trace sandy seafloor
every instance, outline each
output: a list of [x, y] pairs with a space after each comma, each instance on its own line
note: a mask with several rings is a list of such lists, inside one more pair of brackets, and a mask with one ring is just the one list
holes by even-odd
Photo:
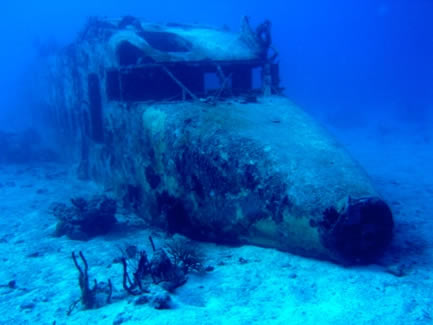
[[[83, 242], [53, 237], [56, 220], [48, 211], [52, 202], [68, 202], [71, 197], [88, 194], [100, 190], [96, 184], [77, 181], [72, 166], [48, 164], [40, 165], [0, 166], [0, 324], [304, 324], [433, 324], [433, 159], [432, 140], [415, 132], [403, 132], [361, 128], [349, 131], [335, 130], [336, 134], [351, 153], [366, 169], [379, 191], [389, 203], [394, 213], [396, 223], [395, 238], [385, 257], [375, 265], [359, 267], [345, 267], [328, 262], [305, 258], [274, 250], [250, 246], [228, 247], [207, 243], [199, 244], [206, 255], [206, 265], [215, 267], [214, 271], [201, 275], [191, 274], [187, 283], [171, 294], [173, 309], [157, 310], [148, 305], [134, 305], [135, 297], [124, 296], [121, 281], [121, 264], [112, 262], [119, 254], [119, 248], [131, 243], [150, 250], [147, 238], [151, 233], [157, 245], [162, 245], [166, 239], [164, 234], [155, 230], [141, 229], [140, 219], [118, 210], [119, 229], [113, 234]], [[90, 267], [90, 278], [104, 281], [109, 277], [113, 283], [115, 297], [121, 298], [102, 308], [94, 310], [75, 309], [70, 316], [65, 315], [71, 303], [79, 297], [78, 275], [71, 258], [71, 251], [84, 251]], [[9, 281], [16, 281], [16, 288], [8, 287]]]

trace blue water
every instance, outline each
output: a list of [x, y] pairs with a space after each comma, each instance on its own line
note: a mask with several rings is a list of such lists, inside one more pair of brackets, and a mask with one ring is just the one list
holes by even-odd
[[[90, 244], [52, 236], [54, 226], [48, 218], [49, 203], [56, 201], [68, 202], [73, 195], [86, 195], [100, 187], [76, 180], [76, 166], [62, 165], [2, 164], [2, 131], [21, 133], [24, 160], [51, 161], [58, 157], [50, 150], [40, 151], [39, 145], [52, 133], [38, 135], [28, 127], [44, 132], [43, 117], [32, 95], [34, 70], [42, 55], [72, 43], [90, 16], [114, 17], [130, 15], [157, 22], [184, 22], [227, 27], [233, 31], [239, 31], [242, 16], [248, 15], [254, 27], [268, 18], [272, 23], [273, 46], [279, 51], [280, 73], [285, 95], [329, 129], [368, 173], [373, 185], [389, 204], [395, 216], [396, 235], [385, 264], [360, 268], [346, 268], [275, 251], [249, 247], [206, 246], [217, 272], [204, 279], [193, 278], [177, 298], [185, 299], [180, 306], [188, 306], [189, 315], [198, 315], [198, 323], [218, 319], [226, 311], [232, 318], [231, 324], [260, 324], [262, 316], [271, 323], [277, 319], [284, 323], [293, 318], [304, 324], [319, 324], [323, 317], [323, 324], [349, 324], [359, 312], [359, 324], [374, 319], [371, 324], [405, 324], [430, 324], [433, 316], [431, 289], [432, 248], [433, 174], [432, 160], [433, 126], [433, 0], [344, 1], [282, 0], [255, 1], [237, 0], [202, 1], [90, 0], [61, 1], [57, 0], [24, 0], [0, 4], [0, 213], [0, 247], [6, 256], [1, 258], [10, 266], [0, 271], [0, 291], [5, 294], [0, 300], [0, 312], [13, 309], [10, 318], [0, 316], [0, 324], [6, 324], [3, 319], [29, 319], [44, 322], [63, 319], [69, 303], [79, 297], [77, 273], [70, 259], [70, 251], [84, 249], [100, 272], [92, 272], [92, 279], [114, 271], [119, 242], [111, 237]], [[97, 314], [87, 314], [75, 308], [73, 319], [91, 319], [102, 324], [114, 314], [127, 315], [113, 304]], [[143, 233], [129, 233], [119, 241], [146, 242], [151, 231], [140, 229]], [[156, 325], [161, 315], [172, 321], [170, 314], [151, 314]], [[128, 309], [136, 308], [125, 299], [119, 299]], [[161, 243], [165, 235], [155, 236]]]
[[[428, 0], [363, 1], [354, 3], [347, 1], [244, 1], [164, 1], [68, 1], [39, 0], [2, 3], [0, 67], [2, 72], [0, 76], [1, 121], [9, 126], [16, 110], [26, 106], [18, 91], [27, 79], [28, 65], [35, 53], [35, 45], [47, 43], [66, 44], [72, 40], [88, 16], [117, 16], [127, 14], [143, 17], [152, 21], [166, 21], [197, 22], [219, 26], [227, 25], [233, 30], [238, 30], [242, 15], [250, 15], [254, 24], [267, 19], [272, 20], [274, 43], [280, 54], [282, 82], [288, 96], [307, 110], [322, 113], [328, 111], [366, 113], [370, 116], [386, 115], [382, 119], [393, 118], [401, 119], [403, 123], [424, 123], [433, 106], [433, 2]], [[17, 123], [22, 122], [22, 115]]]

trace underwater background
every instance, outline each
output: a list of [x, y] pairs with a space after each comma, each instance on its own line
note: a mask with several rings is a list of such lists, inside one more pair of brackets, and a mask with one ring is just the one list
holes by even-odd
[[[130, 15], [154, 22], [200, 23], [239, 32], [242, 16], [250, 16], [253, 27], [268, 19], [272, 22], [272, 42], [279, 54], [281, 85], [287, 98], [321, 124], [365, 171], [374, 187], [391, 208], [395, 223], [393, 241], [382, 259], [370, 265], [347, 266], [256, 246], [228, 246], [207, 242], [190, 242], [185, 237], [145, 226], [142, 220], [111, 200], [109, 191], [100, 184], [78, 179], [76, 164], [56, 160], [52, 151], [42, 152], [43, 159], [10, 163], [0, 155], [0, 254], [3, 266], [0, 271], [0, 324], [358, 324], [431, 324], [433, 320], [433, 238], [431, 234], [433, 221], [433, 0], [357, 1], [245, 1], [198, 1], [78, 0], [74, 1], [28, 0], [1, 3], [0, 72], [0, 147], [5, 134], [22, 133], [26, 145], [45, 143], [50, 147], [56, 142], [46, 124], [34, 91], [34, 75], [46, 57], [74, 41], [90, 17], [118, 17]], [[114, 213], [120, 227], [111, 235], [95, 233], [95, 238], [69, 238], [57, 236], [63, 216], [74, 211], [96, 211], [112, 223]], [[169, 285], [145, 289], [126, 278], [124, 266], [138, 270], [141, 264], [155, 284], [160, 282], [151, 269], [155, 263], [164, 263], [166, 256], [158, 247], [163, 247], [174, 264], [178, 263], [180, 251], [192, 257], [180, 269], [171, 269]], [[91, 302], [83, 300], [82, 274], [86, 276], [88, 266], [90, 287], [95, 279], [99, 280]], [[128, 188], [130, 196], [138, 195], [134, 188]], [[104, 194], [89, 198], [90, 193]]]
[[273, 41], [280, 53], [282, 83], [291, 99], [306, 109], [325, 115], [339, 116], [341, 124], [351, 126], [376, 119], [386, 121], [390, 119], [426, 128], [431, 109], [433, 93], [432, 86], [433, 79], [432, 2], [428, 0], [410, 1], [364, 1], [360, 3], [350, 3], [346, 1], [266, 1], [220, 1], [216, 2], [174, 1], [151, 2], [145, 1], [87, 1], [61, 2], [44, 0], [39, 2], [23, 1], [2, 4], [2, 30], [9, 31], [2, 34], [1, 38], [4, 49], [2, 54], [1, 96], [2, 100], [1, 121], [5, 123], [5, 115], [9, 115], [22, 105], [17, 90], [19, 84], [25, 83], [28, 65], [44, 44], [54, 43], [60, 46], [72, 41], [89, 16], [112, 16], [133, 15], [159, 22], [169, 21], [194, 22], [218, 26], [227, 26], [234, 31], [239, 30], [241, 17], [247, 14], [257, 23], [269, 18], [272, 23]]

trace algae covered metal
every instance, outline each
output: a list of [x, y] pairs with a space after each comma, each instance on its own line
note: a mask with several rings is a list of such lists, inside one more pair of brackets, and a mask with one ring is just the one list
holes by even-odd
[[235, 244], [253, 244], [345, 263], [373, 262], [384, 250], [392, 238], [393, 220], [390, 209], [377, 193], [363, 170], [332, 137], [304, 112], [279, 93], [277, 53], [272, 47], [269, 21], [254, 30], [245, 18], [240, 33], [200, 26], [172, 24], [154, 25], [132, 17], [117, 20], [93, 20], [67, 52], [56, 57], [51, 64], [53, 85], [49, 105], [59, 118], [59, 129], [73, 128], [78, 148], [79, 174], [102, 182], [114, 190], [125, 206], [134, 210], [148, 222], [172, 232], [179, 232], [196, 239]]

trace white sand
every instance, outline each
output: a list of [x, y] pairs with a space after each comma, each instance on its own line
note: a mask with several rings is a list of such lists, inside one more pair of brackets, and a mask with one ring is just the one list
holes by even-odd
[[[200, 244], [207, 257], [207, 264], [216, 268], [203, 276], [191, 275], [186, 285], [178, 289], [172, 296], [174, 308], [170, 310], [157, 310], [147, 305], [133, 305], [134, 298], [124, 296], [121, 282], [122, 266], [112, 261], [119, 256], [119, 248], [133, 243], [151, 252], [147, 238], [152, 231], [133, 228], [134, 216], [118, 215], [122, 222], [129, 221], [124, 231], [84, 242], [52, 237], [56, 221], [48, 210], [50, 203], [57, 201], [67, 202], [70, 197], [98, 190], [98, 185], [74, 180], [72, 169], [53, 165], [0, 167], [0, 286], [0, 324], [95, 324], [159, 324], [409, 324], [433, 324], [433, 218], [433, 154], [432, 145], [418, 137], [397, 137], [391, 134], [376, 137], [374, 132], [356, 130], [352, 132], [336, 132], [346, 146], [368, 171], [377, 187], [392, 207], [396, 222], [396, 237], [388, 253], [379, 265], [346, 268], [327, 262], [308, 259], [269, 249], [247, 246], [237, 248], [217, 246], [213, 244]], [[71, 251], [84, 251], [90, 267], [90, 277], [103, 281], [110, 277], [114, 287], [114, 296], [124, 297], [100, 309], [83, 311], [79, 305], [68, 318], [66, 314], [70, 304], [80, 296], [77, 271], [72, 262]], [[159, 246], [164, 242], [164, 235], [154, 231], [152, 235]], [[15, 290], [6, 286], [11, 279], [17, 281]], [[238, 262], [241, 257], [249, 261], [244, 264]]]

